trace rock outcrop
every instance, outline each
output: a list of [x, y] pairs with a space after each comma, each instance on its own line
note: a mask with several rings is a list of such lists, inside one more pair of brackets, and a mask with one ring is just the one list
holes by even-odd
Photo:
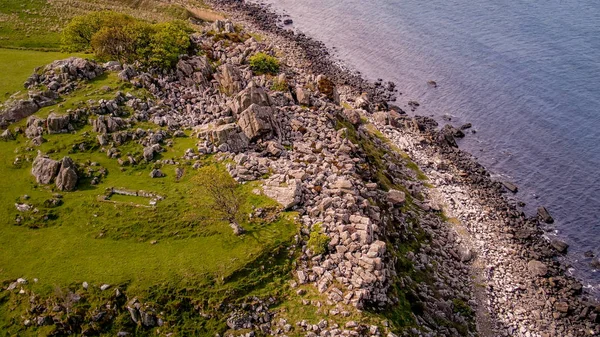
[[64, 191], [71, 191], [75, 190], [78, 182], [78, 177], [75, 164], [69, 157], [64, 157], [61, 162], [60, 169], [56, 178], [56, 185], [59, 190]]
[[59, 171], [60, 167], [60, 162], [53, 160], [48, 157], [38, 153], [38, 155], [33, 162], [32, 174], [36, 177], [36, 181], [41, 184], [49, 184], [53, 182]]

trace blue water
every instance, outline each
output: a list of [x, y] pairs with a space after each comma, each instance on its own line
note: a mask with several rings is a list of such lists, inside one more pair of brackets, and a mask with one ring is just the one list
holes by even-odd
[[[472, 122], [477, 133], [462, 140], [461, 147], [470, 151], [488, 168], [505, 179], [512, 180], [520, 187], [518, 198], [526, 202], [530, 215], [538, 205], [546, 205], [557, 222], [549, 230], [570, 244], [568, 259], [577, 275], [593, 286], [600, 284], [600, 272], [593, 271], [582, 253], [591, 249], [597, 256], [600, 251], [600, 1], [519, 0], [502, 2], [487, 0], [466, 1], [446, 0], [417, 1], [413, 0], [303, 0], [267, 0], [279, 13], [288, 14], [294, 21], [294, 28], [322, 41], [344, 62], [370, 79], [381, 78], [394, 81], [402, 94], [398, 102], [401, 106], [414, 99], [422, 104], [417, 113], [422, 115], [451, 116], [453, 124]], [[435, 80], [440, 87], [432, 88], [427, 85], [427, 80]]]

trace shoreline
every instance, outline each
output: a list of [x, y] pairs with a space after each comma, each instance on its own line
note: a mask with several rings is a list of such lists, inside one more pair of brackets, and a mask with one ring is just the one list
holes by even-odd
[[[559, 254], [543, 236], [544, 232], [537, 219], [528, 218], [509, 201], [500, 182], [492, 181], [486, 169], [475, 161], [471, 154], [444, 144], [437, 143], [438, 131], [430, 125], [419, 125], [423, 130], [415, 131], [404, 127], [388, 129], [389, 115], [386, 123], [379, 123], [370, 116], [372, 121], [383, 128], [382, 132], [395, 143], [400, 142], [415, 161], [437, 185], [430, 193], [431, 198], [437, 198], [449, 215], [459, 219], [461, 228], [467, 232], [462, 237], [474, 251], [475, 256], [471, 262], [472, 276], [481, 281], [489, 282], [484, 292], [474, 291], [479, 305], [489, 311], [491, 322], [486, 322], [485, 315], [477, 317], [483, 335], [492, 336], [496, 333], [520, 336], [584, 336], [600, 332], [597, 323], [596, 303], [589, 300], [582, 293], [581, 283], [572, 276], [567, 275], [565, 265], [557, 259]], [[358, 74], [339, 69], [322, 43], [302, 34], [297, 35], [278, 26], [279, 16], [264, 6], [226, 0], [212, 2], [218, 9], [231, 13], [244, 14], [242, 21], [251, 23], [256, 29], [272, 34], [302, 50], [306, 68], [316, 74], [323, 73], [330, 76], [338, 84], [351, 86], [355, 93], [368, 92], [375, 102], [386, 99], [386, 91], [377, 91], [377, 87], [365, 80]], [[473, 218], [474, 210], [488, 212], [485, 226], [479, 224], [482, 218]], [[537, 276], [531, 275], [539, 265], [530, 261], [542, 262], [546, 267], [546, 272]], [[431, 165], [432, 158], [440, 158], [448, 167], [439, 168]], [[509, 245], [513, 250], [494, 247], [496, 240]], [[489, 212], [492, 208], [504, 210], [500, 215]], [[402, 117], [402, 124], [418, 120]], [[510, 298], [514, 310], [505, 310]], [[513, 327], [508, 320], [520, 322]], [[510, 282], [501, 282], [505, 278], [511, 278]], [[455, 193], [461, 194], [456, 203]], [[490, 306], [484, 305], [483, 301], [490, 301]], [[487, 232], [492, 227], [494, 236]], [[505, 331], [495, 331], [496, 327]], [[453, 200], [455, 205], [448, 206]], [[494, 273], [499, 267], [501, 271]]]

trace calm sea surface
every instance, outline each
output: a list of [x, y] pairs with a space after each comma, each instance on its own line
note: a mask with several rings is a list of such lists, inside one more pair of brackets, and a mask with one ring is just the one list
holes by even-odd
[[[293, 28], [324, 42], [344, 62], [370, 79], [381, 79], [395, 81], [400, 92], [398, 103], [403, 107], [410, 99], [422, 103], [416, 114], [433, 115], [443, 122], [442, 116], [451, 116], [453, 125], [472, 122], [477, 132], [461, 142], [460, 146], [474, 154], [484, 165], [503, 178], [514, 182], [521, 188], [517, 197], [526, 202], [529, 215], [540, 205], [546, 205], [557, 222], [549, 230], [570, 244], [568, 258], [576, 275], [583, 278], [589, 286], [599, 287], [600, 271], [593, 271], [583, 253], [589, 250], [600, 255], [600, 1], [521, 0], [507, 1], [478, 0], [472, 1], [440, 0], [423, 1], [409, 0], [266, 0], [278, 13], [289, 14], [294, 21]], [[438, 88], [428, 87], [428, 80], [437, 81]]]

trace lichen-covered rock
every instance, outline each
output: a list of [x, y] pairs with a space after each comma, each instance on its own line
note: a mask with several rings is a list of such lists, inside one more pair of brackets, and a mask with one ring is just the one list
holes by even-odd
[[58, 173], [60, 166], [60, 162], [51, 159], [45, 156], [38, 152], [38, 155], [34, 161], [32, 169], [32, 174], [36, 177], [36, 181], [41, 184], [50, 184], [54, 180]]
[[78, 177], [75, 164], [70, 157], [64, 157], [61, 162], [60, 170], [56, 178], [56, 185], [59, 190], [64, 191], [71, 191], [75, 190], [78, 181]]
[[252, 141], [272, 135], [273, 131], [273, 109], [268, 106], [262, 106], [255, 104], [254, 103], [240, 114], [237, 122], [244, 134]]

